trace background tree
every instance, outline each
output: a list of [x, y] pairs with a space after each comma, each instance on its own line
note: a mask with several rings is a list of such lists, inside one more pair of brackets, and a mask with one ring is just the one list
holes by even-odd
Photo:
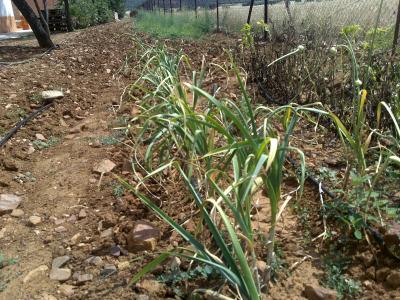
[[53, 48], [54, 45], [47, 31], [36, 15], [32, 9], [25, 0], [12, 0], [14, 4], [18, 9], [24, 17], [29, 24], [41, 48]]

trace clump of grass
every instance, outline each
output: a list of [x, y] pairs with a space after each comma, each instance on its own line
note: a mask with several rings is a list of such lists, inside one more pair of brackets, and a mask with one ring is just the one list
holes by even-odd
[[167, 15], [162, 14], [140, 11], [136, 20], [135, 27], [138, 31], [147, 32], [153, 36], [165, 38], [179, 38], [198, 39], [212, 31], [215, 25], [215, 20], [205, 11], [203, 12], [199, 12], [198, 17], [196, 18], [193, 11], [188, 11], [176, 12], [172, 15], [168, 13]]

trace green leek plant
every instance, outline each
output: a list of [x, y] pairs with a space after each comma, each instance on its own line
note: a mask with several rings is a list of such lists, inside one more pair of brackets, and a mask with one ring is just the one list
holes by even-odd
[[[213, 244], [208, 248], [190, 234], [168, 216], [137, 189], [125, 182], [125, 186], [169, 224], [189, 242], [195, 250], [190, 256], [187, 249], [171, 252], [156, 259], [157, 262], [171, 255], [178, 255], [215, 267], [231, 285], [236, 286], [241, 297], [247, 299], [259, 299], [261, 289], [267, 287], [271, 276], [271, 268], [273, 261], [275, 230], [281, 195], [282, 176], [287, 152], [294, 151], [300, 155], [302, 163], [301, 187], [304, 183], [305, 171], [304, 156], [301, 151], [290, 146], [289, 139], [299, 118], [309, 113], [327, 114], [312, 106], [304, 107], [293, 105], [284, 106], [273, 110], [263, 106], [254, 109], [238, 68], [232, 63], [241, 92], [240, 104], [228, 99], [218, 99], [201, 88], [201, 83], [204, 77], [204, 65], [199, 77], [193, 72], [192, 83], [182, 83], [180, 79], [179, 65], [183, 58], [169, 57], [165, 50], [159, 49], [151, 56], [148, 71], [141, 79], [141, 90], [148, 90], [141, 103], [143, 114], [138, 118], [143, 120], [139, 141], [147, 145], [146, 157], [148, 177], [152, 177], [167, 168], [176, 167], [187, 186], [213, 239]], [[265, 232], [268, 247], [267, 262], [269, 268], [264, 277], [260, 278], [256, 267], [257, 255], [254, 247], [256, 235], [253, 228], [251, 217], [255, 190], [263, 188], [270, 200], [271, 212], [271, 221], [269, 233]], [[135, 282], [156, 264], [152, 261], [132, 280]], [[278, 132], [272, 124], [273, 118], [283, 123], [284, 132]], [[223, 227], [217, 225], [217, 215], [222, 222]], [[157, 165], [154, 160], [155, 156], [160, 158]], [[219, 250], [212, 255], [213, 246]], [[261, 126], [257, 125], [256, 120], [262, 120]]]

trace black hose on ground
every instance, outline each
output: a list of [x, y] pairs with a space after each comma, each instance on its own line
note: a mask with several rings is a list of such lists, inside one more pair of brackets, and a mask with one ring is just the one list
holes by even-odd
[[21, 128], [26, 125], [29, 121], [39, 115], [44, 111], [51, 107], [52, 106], [54, 102], [50, 102], [50, 103], [44, 105], [27, 116], [16, 124], [15, 127], [10, 130], [0, 141], [0, 147], [4, 146], [9, 139]]

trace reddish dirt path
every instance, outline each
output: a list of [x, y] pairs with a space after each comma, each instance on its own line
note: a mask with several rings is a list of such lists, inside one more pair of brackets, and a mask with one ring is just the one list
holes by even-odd
[[[86, 241], [91, 235], [86, 219], [91, 219], [92, 224], [99, 221], [95, 211], [88, 209], [86, 218], [73, 221], [82, 208], [86, 207], [96, 180], [92, 172], [93, 166], [103, 159], [112, 157], [114, 146], [102, 147], [92, 143], [90, 138], [110, 135], [108, 125], [116, 118], [111, 105], [118, 103], [125, 82], [113, 75], [121, 65], [130, 46], [130, 39], [120, 34], [130, 32], [130, 24], [125, 22], [106, 25], [68, 34], [61, 34], [54, 37], [55, 42], [60, 45], [60, 49], [27, 63], [4, 67], [0, 65], [0, 125], [3, 131], [10, 129], [18, 119], [18, 112], [30, 112], [36, 107], [35, 98], [42, 90], [53, 89], [62, 89], [66, 96], [57, 102], [55, 106], [17, 133], [0, 151], [0, 193], [12, 193], [21, 195], [23, 199], [20, 208], [24, 211], [24, 215], [18, 218], [6, 215], [0, 217], [0, 227], [2, 231], [0, 238], [0, 253], [9, 258], [14, 258], [18, 263], [1, 269], [0, 280], [4, 290], [0, 295], [0, 299], [51, 299], [45, 295], [52, 295], [62, 299], [66, 296], [60, 292], [60, 283], [49, 279], [47, 271], [38, 273], [25, 283], [23, 281], [29, 272], [43, 265], [50, 266], [53, 258], [62, 255], [68, 255], [72, 257], [69, 265], [82, 263], [79, 256], [88, 251]], [[0, 60], [12, 61], [24, 59], [43, 50], [36, 49], [34, 39], [15, 42], [0, 42]], [[48, 139], [56, 137], [58, 142], [51, 147], [28, 154], [36, 133], [42, 134]], [[21, 183], [14, 180], [14, 176], [31, 172], [36, 181]], [[36, 226], [29, 226], [29, 216], [41, 216], [42, 222]], [[82, 245], [72, 245], [71, 239], [77, 233], [81, 234]]]

